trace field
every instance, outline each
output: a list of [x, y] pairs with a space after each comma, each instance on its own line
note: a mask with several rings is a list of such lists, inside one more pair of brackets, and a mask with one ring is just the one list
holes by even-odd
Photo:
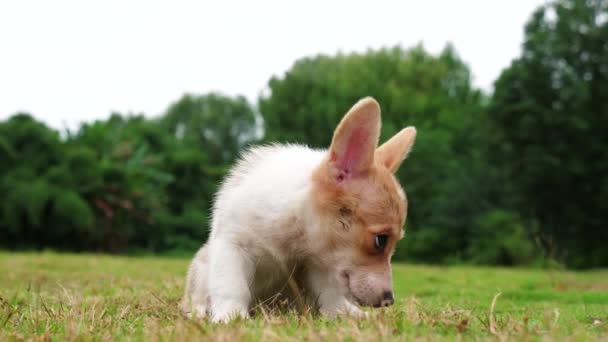
[[188, 260], [156, 257], [120, 257], [93, 255], [15, 253], [1, 252], [0, 257], [0, 340], [197, 340], [206, 339], [231, 341], [237, 339], [290, 340], [352, 340], [471, 339], [480, 340], [509, 338], [538, 340], [555, 339], [595, 340], [608, 338], [608, 271], [574, 272], [527, 269], [488, 268], [463, 266], [444, 267], [397, 264], [394, 268], [396, 305], [387, 309], [373, 309], [369, 318], [361, 321], [347, 319], [327, 320], [312, 313], [301, 315], [288, 312], [273, 314], [259, 307], [253, 320], [234, 322], [227, 326], [213, 325], [205, 321], [192, 321], [181, 318], [176, 306], [181, 294]]

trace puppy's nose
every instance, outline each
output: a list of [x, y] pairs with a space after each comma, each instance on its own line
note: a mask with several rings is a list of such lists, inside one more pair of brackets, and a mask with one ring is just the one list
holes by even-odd
[[383, 298], [381, 302], [381, 307], [393, 305], [392, 304], [394, 303], [394, 299], [392, 291], [387, 291], [383, 292]]

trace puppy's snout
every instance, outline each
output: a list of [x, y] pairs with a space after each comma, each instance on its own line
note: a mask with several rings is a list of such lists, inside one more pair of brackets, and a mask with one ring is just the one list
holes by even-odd
[[386, 307], [390, 306], [394, 303], [394, 299], [393, 292], [391, 291], [384, 291], [380, 300], [376, 305], [373, 306], [378, 307]]
[[381, 306], [383, 307], [392, 305], [394, 303], [394, 299], [393, 292], [391, 291], [385, 291], [383, 294], [383, 296], [380, 307]]

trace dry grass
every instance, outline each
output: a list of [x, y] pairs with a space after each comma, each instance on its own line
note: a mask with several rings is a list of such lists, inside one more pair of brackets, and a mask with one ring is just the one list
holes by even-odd
[[366, 341], [370, 340], [455, 339], [473, 340], [518, 339], [538, 340], [565, 339], [583, 340], [608, 339], [608, 271], [601, 271], [576, 273], [540, 270], [463, 267], [437, 267], [395, 265], [396, 305], [388, 309], [370, 310], [370, 318], [360, 321], [346, 319], [326, 320], [310, 312], [304, 315], [287, 311], [275, 312], [268, 308], [257, 308], [254, 320], [236, 321], [229, 325], [214, 325], [204, 321], [183, 320], [177, 309], [188, 260], [163, 258], [134, 258], [88, 255], [0, 253], [0, 340], [171, 340], [212, 340], [229, 341], [254, 339], [267, 341], [336, 340]]

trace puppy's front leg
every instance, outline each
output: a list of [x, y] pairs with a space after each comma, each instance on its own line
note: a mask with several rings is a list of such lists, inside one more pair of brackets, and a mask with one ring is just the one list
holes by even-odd
[[367, 313], [363, 311], [349, 301], [346, 297], [338, 282], [325, 272], [315, 269], [310, 269], [307, 278], [308, 284], [313, 294], [317, 295], [316, 299], [318, 302], [320, 313], [330, 317], [335, 317], [341, 315], [346, 315], [358, 318], [363, 318], [367, 317]]
[[254, 270], [254, 264], [248, 254], [233, 243], [222, 239], [214, 239], [210, 245], [210, 262], [209, 289], [211, 313], [211, 317], [214, 322], [227, 322], [237, 317], [248, 318], [248, 312], [251, 301], [250, 281]]

